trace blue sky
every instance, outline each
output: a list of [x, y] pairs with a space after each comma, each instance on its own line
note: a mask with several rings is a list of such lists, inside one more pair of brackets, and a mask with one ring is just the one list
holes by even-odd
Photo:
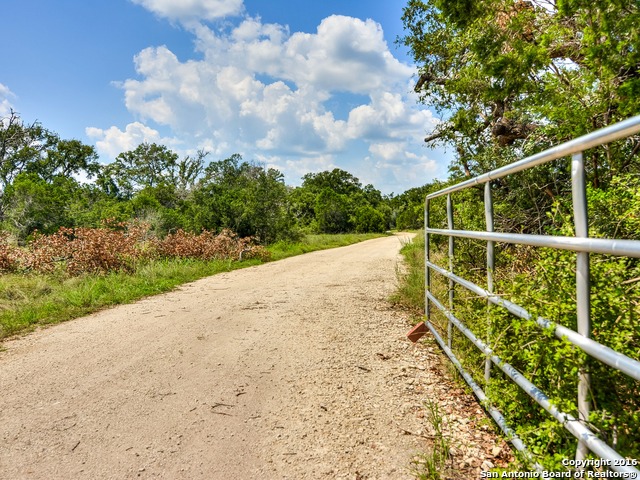
[[419, 104], [412, 90], [416, 71], [404, 49], [393, 42], [402, 32], [402, 3], [386, 0], [305, 2], [285, 0], [87, 0], [22, 0], [5, 2], [0, 23], [5, 41], [0, 42], [0, 117], [13, 108], [27, 123], [36, 120], [65, 138], [76, 138], [95, 146], [103, 163], [111, 162], [118, 153], [135, 148], [141, 141], [163, 143], [184, 156], [202, 148], [211, 152], [209, 159], [223, 159], [234, 153], [282, 170], [289, 185], [299, 185], [301, 175], [339, 167], [387, 193], [397, 193], [445, 176], [448, 159], [443, 152], [426, 148], [422, 140], [438, 120], [426, 106]]

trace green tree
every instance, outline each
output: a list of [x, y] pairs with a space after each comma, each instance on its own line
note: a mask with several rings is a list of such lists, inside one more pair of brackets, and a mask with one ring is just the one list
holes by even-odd
[[80, 186], [73, 177], [79, 175], [89, 179], [98, 172], [99, 166], [95, 149], [76, 140], [63, 140], [37, 123], [25, 124], [16, 112], [12, 111], [6, 118], [0, 118], [0, 222], [22, 241], [35, 229], [47, 232], [53, 231], [60, 226], [74, 223], [68, 211]]
[[359, 180], [350, 173], [340, 169], [336, 168], [331, 171], [326, 171], [318, 173], [310, 173], [303, 176], [303, 182], [302, 187], [318, 194], [327, 188], [338, 194], [351, 195], [358, 193], [362, 190], [362, 186]]
[[172, 182], [176, 187], [178, 196], [184, 199], [196, 186], [200, 179], [201, 174], [205, 171], [205, 159], [209, 154], [203, 150], [198, 150], [194, 156], [188, 156], [177, 162], [176, 168], [171, 172]]
[[16, 112], [11, 111], [9, 116], [5, 118], [0, 118], [0, 193], [4, 192], [6, 188], [18, 175], [26, 170], [28, 166], [40, 160], [47, 150], [55, 146], [58, 141], [57, 136], [47, 130], [39, 123], [25, 124]]
[[[451, 0], [410, 0], [404, 10], [403, 20], [408, 33], [401, 41], [409, 48], [421, 71], [415, 88], [424, 102], [434, 107], [446, 117], [426, 139], [427, 143], [452, 145], [458, 154], [452, 172], [469, 176], [478, 174], [522, 156], [615, 122], [640, 111], [640, 37], [637, 26], [640, 19], [638, 1], [562, 0], [557, 2], [510, 0], [455, 1]], [[631, 169], [632, 150], [638, 145], [626, 144], [619, 147], [601, 148], [589, 153], [589, 177], [596, 187], [615, 173]]]
[[61, 226], [70, 226], [72, 222], [68, 208], [78, 187], [78, 183], [72, 178], [61, 176], [56, 176], [51, 183], [33, 173], [20, 173], [7, 188], [3, 197], [4, 207], [4, 228], [13, 233], [21, 243], [35, 230], [45, 233], [53, 233]]
[[241, 236], [256, 236], [261, 243], [270, 243], [279, 239], [295, 236], [295, 230], [288, 206], [287, 198], [288, 192], [284, 182], [282, 173], [274, 169], [242, 161], [242, 157], [236, 154], [227, 159], [211, 163], [205, 168], [203, 178], [195, 189], [186, 216], [190, 218], [190, 227], [194, 230], [206, 229], [215, 231], [224, 228], [229, 228]]
[[[421, 72], [415, 87], [422, 101], [436, 108], [445, 119], [424, 139], [430, 144], [451, 146], [458, 155], [450, 167], [451, 183], [483, 173], [623, 119], [640, 111], [640, 15], [640, 3], [634, 0], [559, 0], [555, 2], [543, 0], [409, 0], [403, 18], [408, 33], [401, 41], [409, 47]], [[498, 246], [495, 288], [499, 295], [557, 323], [575, 329], [575, 253], [508, 245]], [[570, 171], [566, 158], [492, 182], [497, 231], [573, 235]], [[637, 238], [638, 184], [640, 140], [637, 136], [586, 152], [591, 237]], [[576, 372], [586, 365], [577, 350], [563, 341], [542, 336], [534, 325], [492, 308], [493, 331], [500, 332], [493, 350], [550, 394], [553, 405], [575, 414]], [[593, 255], [590, 271], [592, 338], [636, 358], [640, 336], [635, 287], [638, 271], [637, 260]], [[638, 457], [637, 439], [638, 406], [637, 383], [594, 362], [585, 362], [593, 378], [591, 422], [596, 432], [628, 458]], [[505, 378], [493, 375], [486, 391], [548, 471], [559, 468], [559, 460], [575, 453], [575, 439], [529, 402], [529, 397]], [[484, 230], [482, 187], [453, 193], [455, 229]], [[456, 238], [456, 273], [481, 284], [486, 281], [484, 244]], [[486, 330], [487, 314], [476, 298], [460, 299], [456, 303], [457, 315], [477, 334]], [[409, 222], [419, 210], [409, 194], [406, 203], [398, 205], [398, 222]], [[444, 198], [434, 201], [430, 213], [432, 225], [444, 227]], [[473, 370], [481, 362], [460, 350], [464, 365]], [[439, 249], [438, 240], [447, 237], [433, 235], [432, 248]]]
[[24, 172], [36, 174], [46, 181], [52, 181], [54, 177], [59, 176], [67, 177], [82, 174], [89, 178], [93, 177], [99, 171], [99, 165], [94, 147], [82, 144], [79, 140], [62, 140], [54, 133], [46, 129], [39, 123], [25, 124], [16, 112], [12, 111], [7, 118], [0, 118], [0, 194], [19, 175]]
[[322, 233], [343, 233], [351, 231], [353, 227], [350, 216], [351, 207], [349, 197], [345, 194], [338, 193], [329, 187], [325, 187], [316, 198], [315, 213], [319, 231]]
[[290, 190], [288, 197], [289, 208], [293, 219], [301, 228], [313, 231], [317, 228], [315, 221], [316, 217], [315, 213], [316, 193], [312, 192], [310, 189], [302, 187], [298, 187]]
[[99, 227], [103, 225], [103, 221], [108, 220], [113, 220], [118, 222], [122, 222], [130, 220], [135, 217], [136, 212], [134, 212], [132, 202], [121, 200], [107, 194], [103, 189], [96, 185], [91, 183], [87, 183], [78, 185], [66, 206], [70, 222], [69, 226], [94, 227]]
[[[359, 231], [382, 231], [391, 227], [393, 219], [393, 213], [379, 190], [370, 184], [363, 187], [358, 178], [346, 171], [337, 168], [333, 170], [303, 175], [303, 184], [291, 192], [290, 199], [292, 213], [302, 227], [312, 231], [327, 233], [349, 232], [355, 229]], [[382, 218], [383, 227], [378, 224], [378, 218]]]
[[130, 200], [125, 202], [130, 204], [133, 217], [150, 225], [150, 231], [157, 236], [161, 238], [179, 229], [184, 229], [188, 222], [184, 213], [186, 201], [181, 198], [175, 185], [162, 183], [154, 187], [148, 186], [137, 192]]
[[101, 173], [99, 182], [105, 190], [119, 197], [130, 199], [138, 191], [146, 187], [155, 187], [161, 184], [172, 183], [175, 177], [175, 172], [178, 167], [178, 155], [163, 145], [141, 143], [136, 149], [119, 154], [114, 162], [106, 166]]
[[100, 170], [100, 165], [98, 162], [98, 156], [93, 146], [86, 145], [78, 140], [64, 140], [56, 139], [54, 143], [46, 150], [44, 154], [27, 165], [25, 171], [35, 173], [47, 181], [52, 181], [56, 176], [71, 177], [74, 175], [83, 175], [89, 179], [97, 175]]
[[380, 191], [370, 184], [367, 184], [362, 190], [362, 195], [364, 200], [370, 205], [374, 207], [378, 207], [379, 205], [383, 203], [383, 197]]
[[356, 232], [361, 233], [367, 233], [371, 232], [380, 233], [386, 231], [386, 223], [384, 214], [370, 205], [364, 205], [357, 208], [355, 211], [353, 222]]

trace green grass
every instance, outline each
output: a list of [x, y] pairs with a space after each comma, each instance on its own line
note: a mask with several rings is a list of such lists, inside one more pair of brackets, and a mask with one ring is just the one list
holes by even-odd
[[[30, 331], [37, 327], [67, 321], [115, 305], [129, 303], [141, 298], [169, 291], [182, 284], [215, 274], [259, 264], [260, 260], [234, 261], [207, 261], [175, 259], [151, 262], [137, 268], [134, 273], [114, 272], [104, 275], [85, 275], [77, 277], [62, 275], [10, 274], [0, 275], [0, 340], [16, 334]], [[279, 243], [269, 247], [273, 261], [313, 251], [348, 245], [381, 236], [373, 234], [346, 234], [342, 235], [309, 235], [303, 241], [295, 243]]]
[[272, 256], [272, 260], [279, 260], [288, 257], [325, 249], [340, 247], [383, 236], [385, 236], [381, 234], [314, 234], [312, 235], [307, 235], [303, 241], [299, 242], [286, 242], [280, 241], [268, 247]]
[[424, 236], [422, 232], [418, 232], [413, 241], [405, 244], [401, 249], [401, 253], [404, 257], [404, 266], [399, 269], [397, 273], [399, 281], [397, 291], [390, 297], [392, 302], [408, 310], [417, 315], [424, 315]]
[[413, 463], [413, 473], [418, 480], [441, 480], [447, 478], [454, 478], [457, 476], [452, 464], [450, 451], [451, 447], [451, 441], [444, 427], [444, 417], [437, 403], [427, 399], [425, 402], [425, 408], [427, 415], [427, 420], [430, 425], [433, 432], [432, 440], [432, 444], [428, 452], [417, 457]]

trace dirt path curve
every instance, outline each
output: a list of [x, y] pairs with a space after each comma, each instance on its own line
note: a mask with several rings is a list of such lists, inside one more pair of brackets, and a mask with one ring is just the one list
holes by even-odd
[[403, 338], [408, 328], [404, 317], [385, 302], [394, 287], [401, 237], [386, 237], [339, 249], [323, 251], [207, 278], [184, 286], [175, 291], [63, 324], [5, 343], [6, 350], [0, 354], [0, 479], [197, 479], [410, 478], [410, 458], [427, 447], [424, 413], [425, 385], [443, 386], [442, 378], [431, 378], [426, 358]]

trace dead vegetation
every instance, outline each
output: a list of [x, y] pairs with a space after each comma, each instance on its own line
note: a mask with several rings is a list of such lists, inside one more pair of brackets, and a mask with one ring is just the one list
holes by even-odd
[[49, 235], [36, 233], [25, 248], [10, 244], [7, 233], [0, 233], [0, 273], [51, 273], [57, 271], [62, 271], [71, 276], [87, 273], [106, 273], [112, 271], [133, 271], [139, 263], [155, 259], [170, 258], [188, 258], [204, 260], [245, 260], [253, 258], [268, 260], [269, 252], [251, 237], [241, 238], [230, 230], [226, 229], [217, 234], [205, 230], [198, 235], [180, 230], [161, 239], [149, 237], [149, 225], [143, 223], [105, 222], [101, 228], [60, 228], [56, 233]]

